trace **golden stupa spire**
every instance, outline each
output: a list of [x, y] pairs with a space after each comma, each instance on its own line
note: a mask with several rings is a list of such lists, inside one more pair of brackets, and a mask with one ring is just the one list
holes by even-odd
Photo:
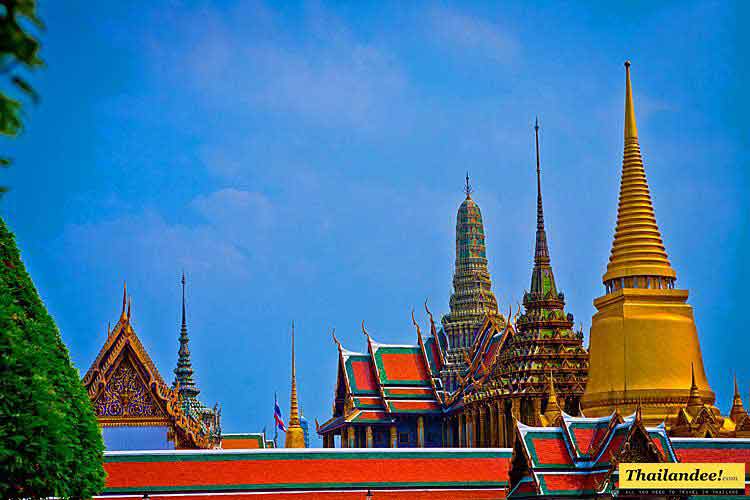
[[291, 381], [290, 410], [285, 442], [285, 448], [305, 448], [304, 437], [304, 432], [300, 424], [299, 409], [297, 393], [296, 380], [295, 351], [295, 335], [294, 322], [292, 322], [292, 330]]
[[737, 381], [736, 372], [734, 378], [734, 392], [733, 403], [729, 415], [730, 419], [736, 423], [740, 421], [741, 417], [745, 416], [747, 413], [744, 408], [738, 385]]
[[695, 413], [703, 406], [703, 401], [700, 395], [695, 379], [695, 372], [693, 363], [691, 363], [691, 384], [689, 396], [686, 407], [688, 412]]
[[549, 378], [549, 388], [548, 409], [553, 404], [559, 411], [559, 405], [554, 385], [554, 380], [553, 375], [550, 369]]
[[673, 286], [676, 274], [671, 266], [657, 225], [639, 145], [630, 75], [630, 62], [626, 62], [626, 93], [625, 104], [624, 151], [618, 210], [617, 223], [608, 266], [603, 280], [609, 292], [622, 288], [669, 288]]
[[549, 393], [547, 404], [544, 414], [544, 420], [547, 420], [546, 425], [551, 426], [556, 425], [558, 420], [562, 415], [562, 409], [559, 404], [554, 385], [554, 378], [551, 370], [550, 370], [548, 379]]

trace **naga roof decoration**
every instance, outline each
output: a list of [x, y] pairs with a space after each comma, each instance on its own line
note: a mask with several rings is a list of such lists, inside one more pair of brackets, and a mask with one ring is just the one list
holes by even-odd
[[618, 482], [617, 465], [624, 461], [677, 462], [678, 458], [663, 426], [647, 429], [643, 423], [639, 407], [634, 414], [624, 418], [615, 412], [610, 417], [596, 418], [575, 417], [562, 413], [562, 426], [554, 427], [531, 427], [517, 422], [517, 437], [511, 461], [510, 487], [509, 498], [518, 498], [542, 496], [578, 496], [584, 494], [592, 495], [611, 492]]
[[195, 448], [209, 448], [215, 446], [217, 442], [208, 425], [203, 421], [184, 411], [178, 390], [170, 388], [165, 382], [132, 327], [129, 303], [126, 288], [123, 292], [123, 306], [121, 315], [116, 325], [109, 333], [103, 346], [82, 380], [92, 402], [101, 426], [135, 426], [166, 425], [171, 426], [176, 447]]

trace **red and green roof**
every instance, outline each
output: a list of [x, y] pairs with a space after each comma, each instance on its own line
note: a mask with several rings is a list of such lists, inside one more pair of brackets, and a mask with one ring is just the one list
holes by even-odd
[[433, 377], [439, 377], [439, 371], [431, 365], [430, 359], [436, 362], [440, 356], [434, 349], [434, 340], [430, 339], [430, 348], [421, 343], [415, 346], [407, 345], [389, 345], [376, 343], [368, 336], [368, 354], [347, 351], [337, 342], [339, 350], [339, 375], [336, 391], [337, 398], [344, 398], [346, 402], [343, 407], [337, 406], [333, 417], [318, 427], [318, 432], [322, 434], [333, 431], [348, 423], [377, 424], [391, 424], [395, 422], [394, 414], [441, 414], [443, 409], [434, 384]]
[[[160, 494], [225, 494], [293, 492], [343, 492], [366, 489], [408, 492], [413, 499], [411, 490], [432, 491], [432, 498], [502, 498], [507, 484], [510, 449], [476, 451], [449, 449], [394, 450], [315, 449], [279, 450], [218, 450], [151, 452], [114, 452], [105, 454], [106, 486], [103, 496], [135, 494], [139, 498], [147, 492], [155, 499]], [[384, 498], [378, 490], [376, 498]]]
[[635, 415], [623, 418], [616, 414], [603, 418], [573, 417], [563, 413], [563, 425], [559, 427], [532, 427], [517, 423], [517, 438], [513, 464], [525, 471], [511, 487], [510, 497], [519, 498], [543, 496], [568, 496], [593, 495], [608, 491], [617, 480], [611, 460], [619, 456], [624, 444], [637, 432], [655, 446], [661, 455], [660, 460], [677, 463], [678, 459], [663, 426], [652, 428], [644, 428]]

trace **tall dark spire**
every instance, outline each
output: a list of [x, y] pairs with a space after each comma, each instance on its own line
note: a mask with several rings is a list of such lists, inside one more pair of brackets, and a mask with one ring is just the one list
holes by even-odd
[[465, 183], [464, 192], [466, 196], [467, 199], [470, 199], [473, 191], [470, 182], [468, 171], [466, 172]]
[[537, 224], [536, 235], [535, 258], [535, 264], [539, 265], [548, 264], [550, 261], [544, 224], [543, 201], [542, 203], [541, 182], [540, 155], [538, 117], [535, 122], [536, 164], [537, 186]]
[[193, 371], [189, 347], [189, 340], [186, 321], [185, 288], [186, 281], [184, 271], [181, 278], [182, 290], [182, 320], [179, 341], [180, 345], [178, 353], [178, 358], [177, 367], [174, 371], [175, 375], [175, 385], [179, 384], [179, 392], [182, 397], [191, 399], [196, 397], [200, 392], [193, 379]]
[[537, 118], [534, 126], [535, 134], [536, 156], [537, 196], [537, 218], [536, 237], [534, 259], [534, 267], [532, 275], [531, 290], [532, 300], [538, 300], [546, 296], [551, 292], [553, 297], [557, 299], [557, 292], [554, 277], [550, 263], [550, 259], [544, 222], [543, 206], [541, 188], [541, 173], [539, 139], [539, 127]]

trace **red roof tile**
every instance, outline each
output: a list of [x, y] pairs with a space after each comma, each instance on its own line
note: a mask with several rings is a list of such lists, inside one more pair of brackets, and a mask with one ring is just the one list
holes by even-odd
[[371, 391], [378, 391], [378, 385], [375, 378], [371, 363], [368, 361], [352, 361], [351, 364], [355, 380], [356, 387], [358, 390]]
[[387, 377], [387, 381], [421, 381], [429, 385], [429, 375], [427, 371], [423, 360], [419, 353], [415, 352], [413, 353], [383, 353], [381, 356], [383, 364], [383, 370], [385, 373], [380, 375]]
[[566, 447], [565, 442], [561, 435], [553, 438], [546, 438], [532, 437], [533, 449], [535, 450], [540, 464], [572, 464], [571, 456]]

